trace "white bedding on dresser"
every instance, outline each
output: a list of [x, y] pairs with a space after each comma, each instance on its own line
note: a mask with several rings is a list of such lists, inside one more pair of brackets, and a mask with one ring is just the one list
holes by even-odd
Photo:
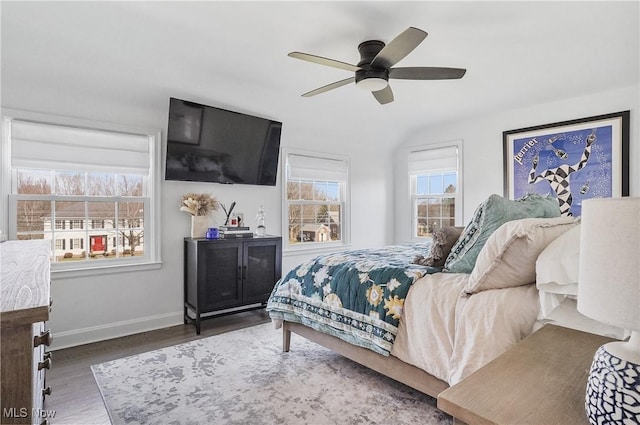
[[539, 310], [538, 292], [534, 285], [488, 290], [469, 296], [462, 295], [470, 274], [438, 273], [425, 276], [413, 284], [405, 301], [402, 318], [391, 354], [403, 361], [413, 365], [453, 385], [498, 356], [532, 332]]

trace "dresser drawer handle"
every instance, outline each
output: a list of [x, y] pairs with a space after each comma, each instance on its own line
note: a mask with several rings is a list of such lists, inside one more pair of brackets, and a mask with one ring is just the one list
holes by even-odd
[[52, 361], [50, 357], [48, 358], [47, 358], [43, 361], [38, 363], [38, 370], [46, 369], [50, 369], [52, 364]]
[[51, 330], [47, 330], [47, 331], [42, 333], [39, 335], [34, 336], [34, 347], [37, 347], [43, 344], [47, 346], [51, 344], [53, 339], [52, 335]]
[[48, 387], [42, 390], [42, 393], [43, 397], [52, 394], [52, 390], [51, 386], [48, 386]]

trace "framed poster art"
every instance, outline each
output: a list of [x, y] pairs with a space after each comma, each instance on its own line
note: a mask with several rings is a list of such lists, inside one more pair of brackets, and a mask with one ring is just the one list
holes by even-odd
[[504, 188], [504, 196], [509, 199], [517, 199], [529, 193], [547, 194], [558, 199], [562, 215], [581, 216], [581, 203], [584, 199], [595, 198], [629, 196], [629, 110], [615, 113], [548, 124], [503, 132]]

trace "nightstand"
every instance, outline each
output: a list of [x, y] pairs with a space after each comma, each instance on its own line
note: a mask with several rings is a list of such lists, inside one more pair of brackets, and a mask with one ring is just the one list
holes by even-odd
[[459, 421], [472, 425], [588, 425], [584, 404], [587, 379], [593, 356], [598, 347], [614, 339], [552, 325], [547, 325], [532, 334], [503, 354], [462, 381], [439, 394], [437, 403], [438, 408], [451, 415]]

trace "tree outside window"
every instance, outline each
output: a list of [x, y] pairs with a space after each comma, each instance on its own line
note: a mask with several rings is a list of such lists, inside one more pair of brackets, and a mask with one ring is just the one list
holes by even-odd
[[288, 218], [288, 232], [290, 244], [297, 244], [313, 242], [323, 242], [340, 241], [342, 237], [342, 207], [338, 182], [290, 180], [287, 184]]
[[461, 144], [457, 143], [449, 146], [437, 147], [427, 146], [420, 150], [410, 152], [408, 156], [408, 166], [411, 192], [412, 216], [412, 237], [422, 238], [431, 237], [434, 232], [444, 227], [455, 226], [461, 215], [461, 196], [459, 176], [460, 152]]
[[56, 241], [53, 247], [52, 260], [56, 262], [102, 259], [113, 259], [127, 256], [144, 255], [144, 189], [142, 176], [113, 175], [89, 173], [48, 171], [25, 169], [17, 169], [17, 193], [21, 199], [17, 200], [17, 239], [50, 239]]
[[288, 153], [286, 157], [285, 190], [285, 200], [287, 216], [285, 225], [288, 233], [287, 242], [287, 247], [312, 247], [324, 244], [345, 244], [346, 226], [345, 218], [346, 214], [348, 182], [348, 163], [344, 158]]

